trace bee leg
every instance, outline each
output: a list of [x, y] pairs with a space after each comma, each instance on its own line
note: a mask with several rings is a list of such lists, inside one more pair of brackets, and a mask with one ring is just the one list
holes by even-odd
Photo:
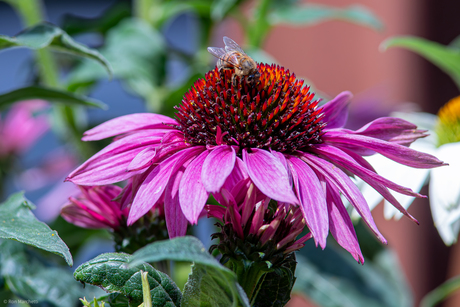
[[236, 77], [237, 77], [236, 73], [233, 73], [232, 77], [231, 81], [232, 79], [232, 83], [233, 87], [236, 87], [237, 86], [237, 82]]

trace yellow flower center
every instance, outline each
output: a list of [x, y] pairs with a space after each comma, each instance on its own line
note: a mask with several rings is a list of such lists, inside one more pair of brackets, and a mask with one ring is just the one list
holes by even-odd
[[457, 96], [449, 101], [439, 110], [438, 115], [438, 122], [436, 127], [436, 131], [438, 136], [438, 146], [449, 143], [460, 142], [460, 96]]

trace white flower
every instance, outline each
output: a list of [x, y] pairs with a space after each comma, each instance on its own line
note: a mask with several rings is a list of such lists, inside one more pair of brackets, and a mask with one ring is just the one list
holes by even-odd
[[[445, 244], [450, 245], [456, 242], [460, 228], [460, 142], [444, 144], [437, 148], [438, 138], [434, 128], [438, 120], [437, 116], [426, 113], [395, 113], [391, 116], [402, 118], [416, 124], [419, 129], [427, 129], [430, 135], [425, 138], [415, 141], [410, 147], [418, 151], [428, 153], [450, 165], [432, 169], [415, 169], [394, 162], [381, 155], [373, 155], [366, 158], [379, 174], [392, 181], [409, 188], [416, 192], [420, 191], [425, 184], [429, 183], [429, 198], [434, 224]], [[382, 196], [358, 177], [356, 181], [368, 203], [371, 210], [382, 201]], [[384, 209], [384, 216], [388, 219], [392, 218], [399, 219], [402, 215], [395, 207], [385, 200]], [[406, 210], [410, 206], [414, 198], [390, 191]]]

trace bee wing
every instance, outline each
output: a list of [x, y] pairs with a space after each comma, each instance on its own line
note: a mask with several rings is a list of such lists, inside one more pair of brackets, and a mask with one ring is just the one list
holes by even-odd
[[212, 47], [208, 47], [207, 49], [209, 53], [210, 53], [219, 59], [228, 63], [234, 66], [239, 67], [240, 67], [237, 56], [235, 55], [230, 56], [226, 56], [227, 52], [222, 48]]
[[208, 47], [207, 49], [209, 53], [210, 53], [217, 58], [221, 59], [225, 54], [227, 52], [222, 48], [212, 47]]
[[223, 40], [225, 44], [225, 49], [227, 52], [230, 51], [235, 51], [244, 54], [246, 54], [240, 46], [234, 41], [230, 38], [225, 36], [224, 35]]

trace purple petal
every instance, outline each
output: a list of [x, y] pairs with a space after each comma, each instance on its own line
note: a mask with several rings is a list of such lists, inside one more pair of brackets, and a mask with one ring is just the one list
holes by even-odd
[[137, 155], [133, 160], [128, 167], [128, 171], [132, 171], [142, 169], [147, 167], [155, 163], [158, 163], [164, 160], [164, 158], [168, 157], [172, 155], [176, 152], [184, 149], [190, 147], [185, 141], [182, 133], [174, 131], [166, 134], [162, 137], [161, 141], [161, 145], [155, 147], [151, 147], [144, 150]]
[[236, 154], [232, 146], [222, 145], [214, 148], [206, 158], [203, 164], [201, 175], [201, 179], [204, 186], [207, 192], [211, 193], [215, 193], [219, 192], [221, 188], [232, 171], [234, 167], [236, 158]]
[[323, 123], [324, 122], [328, 123], [324, 130], [327, 130], [335, 128], [339, 128], [343, 127], [346, 123], [348, 116], [348, 101], [352, 98], [352, 94], [346, 90], [335, 97], [335, 98], [325, 104], [320, 108], [320, 112], [324, 113]]
[[96, 219], [95, 216], [96, 213], [91, 214], [91, 213], [79, 207], [73, 203], [69, 203], [61, 208], [61, 216], [68, 222], [80, 227], [85, 228], [91, 228], [95, 229], [102, 228], [106, 228], [112, 226], [107, 223], [102, 217], [100, 219]]
[[172, 176], [166, 188], [165, 193], [165, 216], [169, 237], [171, 239], [175, 237], [181, 236], [185, 235], [187, 230], [188, 222], [186, 218], [181, 209], [179, 199], [179, 185], [187, 165], [182, 165], [178, 171]]
[[386, 240], [378, 230], [372, 217], [368, 204], [357, 187], [343, 171], [336, 166], [325, 160], [314, 155], [304, 153], [302, 159], [311, 166], [314, 170], [322, 175], [327, 183], [333, 185], [343, 194], [359, 213], [365, 222], [383, 244], [387, 244]]
[[132, 187], [133, 187], [131, 182], [127, 182], [129, 183], [124, 187], [122, 191], [118, 197], [121, 204], [121, 208], [122, 210], [128, 208], [131, 203], [132, 203], [133, 197], [134, 196], [133, 193]]
[[155, 205], [162, 195], [171, 177], [172, 173], [176, 171], [184, 162], [192, 157], [197, 155], [202, 151], [204, 147], [193, 147], [179, 152], [178, 152], [162, 162], [152, 170], [141, 184], [137, 192], [130, 210], [128, 220], [128, 225], [132, 224], [146, 213]]
[[85, 132], [82, 140], [85, 141], [99, 140], [137, 130], [146, 129], [153, 129], [157, 128], [166, 129], [175, 129], [170, 125], [179, 125], [175, 120], [163, 115], [148, 113], [137, 113], [119, 117], [103, 123]]
[[103, 185], [117, 182], [125, 180], [136, 174], [136, 172], [128, 172], [127, 169], [134, 157], [146, 148], [157, 146], [162, 138], [157, 136], [153, 137], [147, 132], [140, 132], [120, 139], [110, 144], [85, 162], [68, 176], [67, 180], [79, 185]]
[[187, 219], [192, 224], [196, 224], [199, 217], [204, 207], [209, 195], [204, 186], [201, 179], [202, 168], [205, 160], [209, 153], [209, 151], [204, 151], [189, 164], [181, 180], [179, 191], [179, 198], [182, 211]]
[[323, 189], [318, 178], [312, 169], [303, 161], [293, 156], [288, 156], [289, 165], [291, 170], [297, 195], [301, 203], [301, 208], [308, 227], [312, 233], [316, 243], [324, 249], [326, 245], [326, 241], [329, 229], [328, 212], [324, 190]]
[[247, 167], [248, 173], [251, 179], [261, 192], [267, 196], [275, 200], [292, 204], [300, 204], [292, 189], [292, 187], [289, 183], [289, 178], [287, 170], [277, 158], [267, 151], [260, 149], [253, 149], [249, 154], [245, 148], [243, 151], [243, 160]]
[[292, 175], [285, 156], [281, 153], [276, 151], [269, 151], [281, 162], [288, 172], [289, 182], [289, 183], [291, 187], [293, 183], [292, 179]]
[[[424, 197], [423, 195], [414, 192], [410, 189], [399, 185], [381, 176], [365, 167], [361, 166], [369, 163], [357, 154], [353, 157], [349, 155], [345, 152], [337, 148], [330, 146], [320, 146], [313, 150], [326, 157], [334, 163], [350, 171], [358, 176], [372, 187], [386, 199], [403, 214], [419, 225], [417, 220], [409, 214], [406, 210], [387, 189], [387, 187], [399, 193], [410, 196], [417, 197]], [[355, 159], [359, 159], [359, 161], [355, 161]]]
[[431, 168], [446, 165], [434, 156], [411, 149], [401, 145], [365, 136], [340, 133], [326, 133], [322, 136], [325, 143], [341, 145], [354, 151], [355, 148], [361, 148], [363, 147], [377, 152], [399, 163], [416, 168]]
[[364, 263], [364, 258], [360, 249], [358, 240], [354, 228], [353, 224], [346, 209], [339, 196], [340, 192], [336, 190], [333, 185], [328, 185], [327, 188], [328, 192], [327, 197], [327, 203], [329, 214], [329, 225], [331, 233], [337, 242], [346, 250], [351, 253], [351, 254], [358, 263]]
[[249, 177], [245, 163], [238, 157], [236, 157], [234, 168], [228, 177], [224, 184], [224, 187], [229, 191], [231, 191], [236, 184], [242, 180], [249, 178]]
[[162, 146], [158, 146], [158, 147], [154, 156], [152, 159], [152, 163], [157, 163], [161, 161], [165, 158], [170, 156], [176, 152], [184, 149], [190, 147], [190, 145], [184, 142], [177, 142], [163, 145], [164, 143], [162, 140]]
[[146, 148], [136, 155], [130, 163], [127, 168], [128, 171], [134, 171], [142, 169], [148, 167], [153, 164], [153, 159], [155, 155], [156, 151], [156, 147], [150, 147]]
[[390, 142], [396, 143], [401, 145], [408, 146], [417, 139], [428, 136], [427, 135], [425, 130], [417, 130], [417, 126], [403, 119], [390, 117], [382, 117], [384, 118], [379, 118], [369, 123], [356, 131], [346, 130], [342, 130], [352, 134], [356, 134], [384, 140]]
[[[241, 181], [246, 179], [249, 178], [247, 171], [246, 165], [244, 163], [239, 157], [236, 157], [234, 168], [226, 180], [222, 187], [229, 191], [232, 191], [235, 186]], [[225, 201], [221, 196], [219, 193], [214, 193], [213, 195], [217, 202], [222, 203]]]
[[[344, 168], [357, 175], [365, 181], [372, 186], [377, 190], [377, 185], [387, 187], [399, 193], [410, 196], [424, 198], [424, 196], [411, 190], [411, 189], [401, 186], [393, 182], [362, 166], [358, 163], [350, 156], [345, 152], [335, 147], [327, 145], [320, 145], [311, 150], [315, 152], [326, 157], [335, 164]], [[365, 163], [363, 158], [361, 162]], [[359, 157], [357, 154], [355, 158]], [[374, 187], [374, 182], [376, 186]]]

